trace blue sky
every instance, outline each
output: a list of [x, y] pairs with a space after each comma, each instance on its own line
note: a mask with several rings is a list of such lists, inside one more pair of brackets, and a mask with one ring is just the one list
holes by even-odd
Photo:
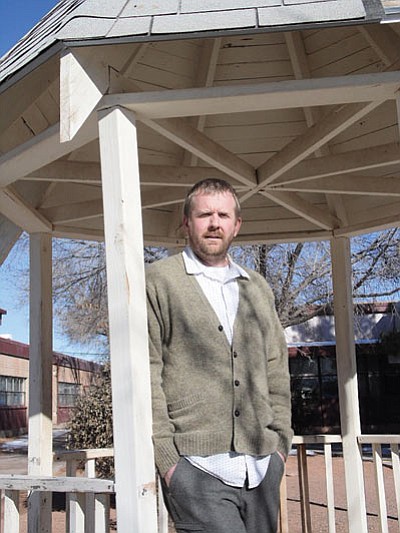
[[[21, 266], [27, 266], [29, 260], [27, 251], [17, 255], [11, 253], [9, 257], [0, 268], [0, 307], [8, 312], [4, 317], [0, 329], [0, 335], [10, 334], [13, 339], [25, 343], [29, 343], [29, 309], [21, 294], [15, 274], [12, 275], [13, 263], [17, 262]], [[37, 22], [57, 4], [57, 0], [0, 0], [0, 57], [6, 53], [31, 29], [35, 26]], [[92, 359], [96, 357], [93, 350], [84, 346], [70, 344], [66, 339], [55, 330], [54, 335], [54, 349], [60, 352], [73, 354]]]
[[49, 11], [57, 4], [57, 0], [0, 0], [0, 19], [1, 23], [0, 38], [0, 56], [2, 56], [15, 45], [18, 40], [24, 35]]

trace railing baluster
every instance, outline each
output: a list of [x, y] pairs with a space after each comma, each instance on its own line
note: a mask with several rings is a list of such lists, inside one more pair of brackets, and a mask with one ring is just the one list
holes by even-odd
[[94, 528], [90, 533], [109, 533], [109, 519], [110, 503], [110, 499], [108, 494], [94, 494]]
[[335, 524], [335, 515], [334, 492], [333, 476], [332, 457], [332, 448], [331, 444], [326, 443], [328, 444], [324, 444], [324, 452], [326, 475], [326, 484], [327, 500], [328, 522], [328, 529], [329, 533], [335, 533], [336, 529]]
[[165, 506], [162, 490], [160, 477], [158, 476], [158, 533], [168, 533], [168, 514], [167, 510]]
[[373, 443], [372, 445], [373, 457], [375, 469], [375, 479], [377, 494], [378, 506], [378, 510], [380, 529], [380, 533], [388, 533], [387, 511], [386, 502], [384, 480], [383, 474], [382, 455], [382, 449], [381, 444]]
[[4, 531], [8, 533], [19, 533], [19, 500], [20, 492], [17, 490], [5, 490], [4, 515]]
[[391, 446], [391, 454], [392, 466], [394, 482], [396, 502], [397, 507], [398, 525], [400, 532], [400, 468], [399, 449], [399, 445], [392, 443]]
[[289, 533], [288, 517], [287, 498], [287, 491], [286, 470], [286, 465], [280, 487], [280, 502], [279, 523], [280, 533]]
[[300, 444], [297, 446], [298, 468], [299, 475], [300, 497], [301, 510], [302, 522], [302, 529], [303, 533], [312, 533], [311, 520], [311, 516], [309, 494], [308, 472], [307, 463], [306, 448], [305, 444]]
[[[85, 533], [93, 533], [95, 530], [95, 501], [94, 494], [87, 493], [85, 497]], [[91, 459], [88, 459], [85, 464], [85, 473], [86, 477], [91, 478], [95, 478], [95, 458]]]

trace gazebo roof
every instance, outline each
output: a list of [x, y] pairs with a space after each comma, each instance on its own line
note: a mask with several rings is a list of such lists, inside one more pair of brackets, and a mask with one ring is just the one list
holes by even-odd
[[117, 105], [133, 112], [137, 119], [145, 241], [170, 246], [184, 242], [176, 230], [179, 225], [181, 203], [188, 186], [202, 177], [221, 176], [235, 184], [242, 199], [244, 219], [240, 242], [291, 241], [347, 235], [398, 225], [400, 218], [400, 159], [396, 103], [400, 82], [399, 60], [400, 32], [399, 23], [378, 24], [386, 16], [379, 0], [287, 0], [240, 1], [206, 0], [166, 0], [158, 2], [63, 0], [0, 61], [0, 69], [0, 143], [0, 234], [4, 237], [0, 255], [5, 256], [21, 228], [30, 232], [45, 231], [57, 236], [103, 239], [101, 176], [96, 111]]

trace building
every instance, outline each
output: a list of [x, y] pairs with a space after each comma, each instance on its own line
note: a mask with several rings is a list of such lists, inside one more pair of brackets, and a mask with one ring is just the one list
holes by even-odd
[[[9, 339], [0, 337], [0, 437], [15, 435], [25, 433], [28, 427], [29, 379], [29, 345]], [[68, 421], [77, 398], [81, 394], [88, 388], [93, 381], [96, 372], [99, 368], [99, 364], [58, 353], [53, 353], [52, 390], [52, 410], [53, 425], [63, 425]], [[2, 315], [6, 314], [6, 310], [0, 309], [0, 322]]]
[[[336, 433], [340, 431], [340, 420], [333, 310], [328, 310], [326, 314], [316, 316], [304, 323], [286, 329], [286, 334], [289, 345], [290, 366], [292, 387], [293, 424], [296, 434]], [[398, 407], [400, 403], [400, 351], [383, 346], [381, 340], [384, 335], [396, 332], [400, 339], [400, 325], [399, 304], [391, 303], [375, 303], [356, 306], [354, 334], [356, 343], [357, 370], [361, 425], [363, 433], [370, 434], [378, 433], [391, 434], [400, 432], [400, 413]]]

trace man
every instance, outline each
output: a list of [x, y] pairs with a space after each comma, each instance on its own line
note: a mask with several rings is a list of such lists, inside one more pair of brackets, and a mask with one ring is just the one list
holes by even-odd
[[182, 253], [150, 265], [147, 272], [147, 284], [155, 459], [162, 481], [164, 498], [178, 532], [237, 533], [271, 533], [276, 531], [279, 500], [279, 487], [291, 441], [290, 392], [287, 349], [282, 328], [275, 311], [272, 292], [264, 279], [259, 274], [235, 264], [228, 255], [229, 247], [241, 227], [240, 206], [234, 189], [224, 180], [209, 179], [198, 183], [190, 190], [185, 201], [183, 223], [190, 244]]

